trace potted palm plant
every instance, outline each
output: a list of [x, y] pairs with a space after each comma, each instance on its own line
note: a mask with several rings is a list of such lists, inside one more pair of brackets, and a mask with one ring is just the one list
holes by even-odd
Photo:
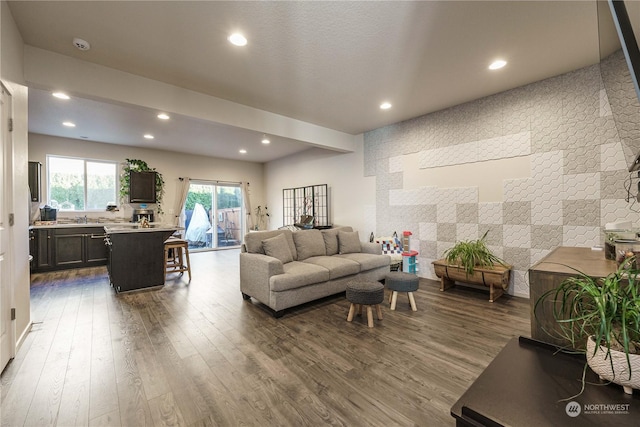
[[596, 279], [576, 270], [577, 275], [565, 279], [559, 286], [544, 293], [535, 303], [534, 314], [537, 318], [539, 306], [547, 301], [552, 303], [553, 317], [560, 327], [560, 334], [575, 349], [585, 352], [587, 363], [595, 373], [604, 379], [623, 386], [625, 393], [632, 393], [632, 389], [640, 389], [640, 294], [638, 290], [638, 273], [635, 258], [631, 257], [623, 261], [616, 271], [601, 279]]
[[445, 259], [433, 261], [434, 269], [437, 277], [441, 278], [441, 292], [454, 285], [456, 281], [484, 285], [490, 287], [490, 303], [502, 295], [504, 290], [508, 289], [510, 276], [511, 266], [493, 253], [486, 244], [487, 231], [480, 239], [463, 241], [458, 242], [444, 253]]

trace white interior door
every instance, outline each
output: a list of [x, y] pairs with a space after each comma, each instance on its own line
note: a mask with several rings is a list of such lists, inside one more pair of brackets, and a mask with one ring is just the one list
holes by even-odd
[[1, 114], [0, 135], [0, 187], [1, 191], [0, 196], [0, 371], [2, 371], [12, 356], [13, 343], [11, 313], [11, 286], [9, 262], [9, 237], [8, 210], [9, 192], [7, 186], [11, 181], [7, 175], [10, 169], [10, 139], [8, 126], [11, 102], [10, 95], [4, 87], [0, 85], [1, 96], [0, 105]]

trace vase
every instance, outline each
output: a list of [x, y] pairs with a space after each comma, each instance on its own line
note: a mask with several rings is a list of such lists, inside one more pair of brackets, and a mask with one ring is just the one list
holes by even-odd
[[629, 364], [625, 353], [624, 352], [611, 349], [610, 353], [611, 357], [607, 357], [607, 348], [601, 345], [596, 352], [595, 349], [596, 343], [591, 335], [587, 342], [586, 356], [588, 365], [600, 378], [622, 386], [625, 393], [632, 394], [632, 389], [640, 389], [640, 354], [629, 354], [629, 358], [631, 367], [631, 372], [629, 372]]

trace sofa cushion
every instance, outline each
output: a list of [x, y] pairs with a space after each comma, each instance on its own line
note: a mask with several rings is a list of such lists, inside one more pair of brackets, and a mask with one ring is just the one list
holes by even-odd
[[338, 257], [348, 259], [356, 262], [360, 264], [361, 268], [360, 270], [361, 272], [373, 269], [390, 265], [390, 257], [386, 255], [380, 255], [365, 253], [350, 253], [346, 254], [335, 255]]
[[254, 253], [265, 254], [263, 247], [262, 241], [281, 234], [285, 237], [294, 260], [297, 260], [297, 254], [292, 235], [293, 234], [291, 230], [283, 229], [285, 230], [257, 231], [250, 232], [244, 235], [244, 243], [247, 253]]
[[284, 273], [270, 277], [269, 281], [271, 291], [283, 291], [297, 288], [317, 283], [328, 281], [330, 276], [329, 270], [323, 267], [305, 262], [294, 261], [283, 265]]
[[326, 255], [329, 256], [334, 255], [339, 253], [338, 236], [338, 229], [327, 229], [321, 231], [325, 243]]
[[308, 230], [301, 230], [293, 233], [293, 239], [295, 244], [298, 257], [297, 258], [298, 261], [302, 261], [313, 256], [322, 256], [326, 255], [326, 252], [324, 240], [320, 231], [316, 229], [312, 229]]
[[360, 273], [360, 264], [352, 260], [336, 257], [338, 256], [319, 256], [317, 257], [311, 257], [305, 260], [304, 263], [309, 263], [327, 268], [329, 272], [331, 280], [350, 275]]
[[338, 231], [339, 253], [342, 254], [357, 253], [361, 252], [361, 247], [358, 232], [356, 231], [350, 232], [342, 231]]
[[264, 251], [266, 255], [279, 259], [283, 264], [293, 261], [293, 257], [289, 248], [289, 246], [285, 237], [283, 234], [277, 234], [279, 235], [263, 240], [262, 242]]

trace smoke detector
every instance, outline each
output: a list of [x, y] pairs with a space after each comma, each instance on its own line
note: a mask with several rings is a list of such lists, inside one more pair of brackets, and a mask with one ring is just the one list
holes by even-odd
[[78, 49], [82, 51], [86, 51], [90, 49], [90, 45], [89, 42], [79, 38], [74, 38], [73, 41], [73, 45]]

